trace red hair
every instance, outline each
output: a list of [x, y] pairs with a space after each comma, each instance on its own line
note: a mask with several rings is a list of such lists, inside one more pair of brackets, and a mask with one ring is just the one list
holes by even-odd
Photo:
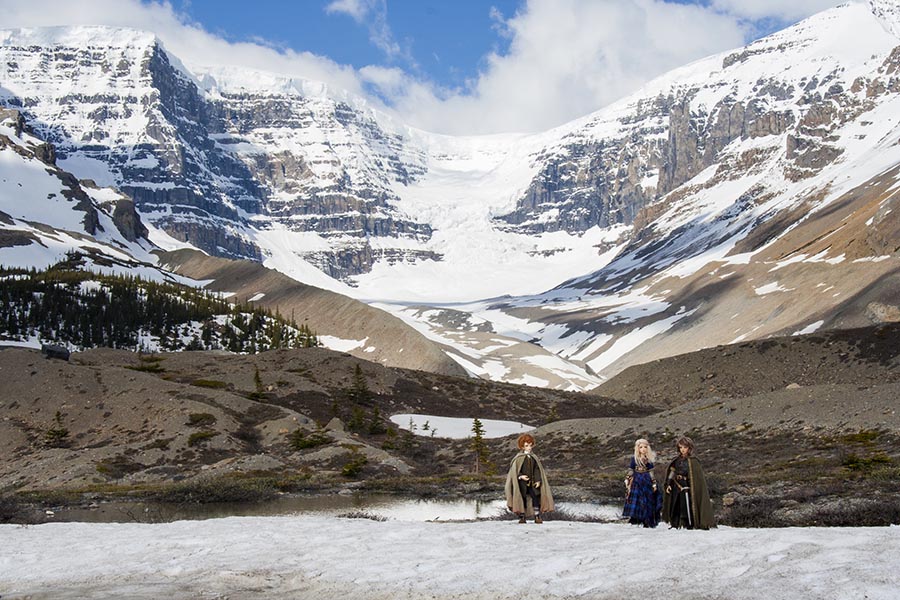
[[518, 449], [523, 449], [525, 443], [531, 443], [533, 447], [535, 443], [534, 437], [527, 433], [520, 435], [517, 440]]

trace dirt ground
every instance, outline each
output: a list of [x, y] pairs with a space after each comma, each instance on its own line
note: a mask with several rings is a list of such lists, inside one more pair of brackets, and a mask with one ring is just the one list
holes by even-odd
[[900, 502], [893, 497], [900, 468], [900, 325], [883, 326], [778, 339], [714, 348], [630, 368], [591, 394], [553, 391], [386, 367], [323, 349], [279, 351], [243, 356], [207, 352], [143, 355], [110, 349], [73, 354], [69, 361], [45, 358], [37, 351], [15, 348], [0, 350], [0, 488], [5, 494], [71, 503], [109, 495], [144, 495], [176, 490], [200, 500], [245, 493], [354, 487], [413, 493], [495, 494], [515, 447], [513, 438], [487, 440], [487, 462], [475, 476], [471, 441], [412, 436], [396, 430], [387, 419], [392, 414], [409, 413], [531, 421], [545, 416], [537, 430], [538, 450], [550, 470], [559, 497], [574, 500], [619, 501], [625, 467], [636, 437], [647, 437], [658, 451], [657, 469], [672, 459], [674, 439], [690, 434], [708, 474], [719, 520], [725, 523], [779, 525], [818, 523], [881, 524], [900, 521]]

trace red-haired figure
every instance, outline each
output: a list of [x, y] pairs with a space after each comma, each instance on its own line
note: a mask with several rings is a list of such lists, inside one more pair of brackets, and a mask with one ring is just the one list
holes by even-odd
[[533, 452], [535, 441], [531, 434], [521, 434], [516, 442], [520, 452], [511, 460], [505, 487], [508, 509], [519, 516], [519, 523], [526, 523], [526, 517], [533, 517], [536, 524], [542, 524], [542, 514], [552, 511], [554, 507], [552, 493], [546, 476], [546, 472], [539, 458]]
[[663, 503], [662, 518], [673, 528], [706, 529], [716, 526], [704, 471], [698, 459], [693, 456], [694, 444], [691, 438], [683, 436], [676, 441], [677, 456], [670, 464], [666, 472], [665, 491]]

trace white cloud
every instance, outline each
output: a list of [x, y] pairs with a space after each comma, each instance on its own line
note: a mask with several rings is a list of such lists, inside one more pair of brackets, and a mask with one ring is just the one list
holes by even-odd
[[745, 19], [754, 19], [773, 18], [781, 21], [792, 22], [840, 4], [841, 0], [712, 0], [712, 8]]
[[407, 96], [395, 98], [396, 107], [425, 129], [447, 129], [457, 123], [460, 130], [485, 132], [546, 129], [596, 110], [638, 88], [649, 79], [670, 69], [718, 51], [742, 45], [744, 36], [735, 18], [700, 7], [649, 0], [622, 2], [615, 0], [530, 0], [521, 12], [501, 24], [511, 39], [508, 53], [487, 56], [487, 67], [468, 90], [449, 94], [412, 85]]
[[370, 42], [382, 51], [389, 60], [400, 58], [412, 63], [410, 52], [402, 48], [395, 38], [387, 20], [387, 0], [335, 0], [325, 7], [325, 11], [330, 14], [346, 14], [359, 24], [368, 27]]
[[325, 7], [326, 13], [340, 13], [345, 14], [351, 17], [358, 23], [363, 24], [367, 15], [372, 8], [373, 2], [365, 0], [335, 0]]
[[392, 97], [407, 94], [415, 82], [406, 72], [399, 68], [389, 68], [372, 65], [361, 68], [359, 71], [360, 77], [366, 82], [373, 85], [378, 88], [382, 95]]
[[[421, 77], [412, 57], [395, 40], [387, 21], [387, 0], [335, 0], [325, 8], [331, 14], [345, 14], [368, 28], [371, 42], [383, 52], [388, 65], [374, 59], [373, 64], [357, 70], [324, 57], [263, 42], [231, 42], [209, 32], [164, 1], [142, 3], [137, 0], [46, 0], [40, 3], [0, 0], [0, 9], [5, 27], [87, 24], [124, 26], [153, 31], [169, 50], [189, 65], [217, 66], [232, 65], [325, 82], [332, 89], [363, 96], [374, 87], [407, 123], [424, 129], [447, 133], [480, 133], [543, 130], [597, 110], [637, 89], [651, 78], [690, 61], [744, 44], [749, 20], [765, 17], [794, 20], [836, 3], [830, 0], [713, 0], [709, 7], [653, 0], [528, 0], [515, 15], [507, 19], [491, 8], [495, 31], [510, 42], [506, 53], [486, 55], [482, 72], [463, 89], [446, 90]], [[375, 106], [384, 106], [378, 98], [369, 98]]]

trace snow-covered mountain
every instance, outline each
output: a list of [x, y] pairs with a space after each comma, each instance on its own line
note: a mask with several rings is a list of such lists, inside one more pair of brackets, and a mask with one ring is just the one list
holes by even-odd
[[[377, 284], [385, 268], [395, 283], [408, 265], [434, 267], [437, 282], [468, 275], [459, 265], [485, 264], [525, 255], [510, 278], [471, 288], [472, 278], [451, 296], [433, 294], [434, 285], [402, 287], [388, 295], [405, 299], [411, 294], [422, 299], [472, 298], [507, 291], [538, 291], [584, 272], [580, 266], [510, 290], [509, 286], [537, 264], [528, 257], [555, 253], [565, 242], [499, 232], [492, 217], [510, 211], [538, 168], [536, 154], [557, 136], [499, 136], [471, 139], [432, 135], [406, 127], [358, 99], [311, 82], [233, 68], [186, 67], [149, 33], [101, 26], [10, 30], [0, 33], [0, 103], [21, 110], [40, 136], [54, 144], [61, 166], [102, 186], [114, 186], [133, 198], [143, 217], [176, 238], [215, 255], [265, 261], [302, 280], [345, 290], [336, 280], [358, 283], [361, 295], [386, 296], [394, 285]], [[598, 243], [609, 234], [595, 233]]]
[[898, 164], [900, 17], [896, 1], [871, 0], [845, 4], [745, 47], [693, 63], [657, 79], [633, 95], [582, 119], [542, 134], [457, 138], [418, 131], [338, 90], [273, 74], [183, 64], [150, 34], [131, 30], [89, 27], [3, 31], [0, 35], [0, 104], [20, 110], [40, 136], [52, 142], [60, 165], [79, 176], [127, 193], [148, 223], [211, 254], [255, 259], [298, 280], [356, 296], [395, 313], [438, 343], [471, 373], [491, 378], [558, 387], [589, 388], [630, 364], [700, 348], [764, 336], [893, 319], [897, 313], [898, 220], [893, 190]]
[[147, 238], [149, 233], [137, 214], [131, 200], [111, 188], [99, 188], [57, 167], [54, 147], [36, 136], [17, 110], [0, 109], [0, 259], [5, 266], [31, 266], [43, 268], [58, 262], [72, 249], [80, 249], [97, 269], [106, 269], [112, 272], [141, 274], [142, 267], [157, 262], [150, 253], [155, 247]]
[[[654, 200], [635, 210], [629, 242], [606, 267], [543, 294], [483, 305], [481, 309], [523, 319], [541, 346], [608, 376], [627, 366], [700, 348], [763, 337], [900, 319], [897, 270], [900, 230], [895, 191], [900, 160], [897, 142], [900, 137], [900, 53], [895, 2], [846, 3], [742, 49], [699, 61], [654, 81], [638, 94], [593, 116], [562, 145], [548, 164], [563, 164], [572, 173], [590, 173], [590, 164], [601, 163], [605, 147], [638, 158], [618, 161], [621, 177], [646, 191], [655, 185]], [[585, 215], [579, 201], [556, 202], [561, 214]], [[522, 201], [517, 212], [540, 212], [541, 205]], [[594, 144], [595, 152], [582, 152], [586, 144]]]
[[[37, 136], [18, 110], [0, 108], [0, 266], [43, 269], [69, 259], [75, 252], [83, 269], [101, 273], [138, 276], [147, 280], [202, 287], [239, 302], [248, 302], [291, 316], [319, 334], [319, 342], [332, 349], [353, 353], [364, 359], [389, 365], [456, 375], [465, 374], [462, 368], [425, 337], [393, 316], [351, 298], [294, 281], [255, 262], [217, 259], [189, 249], [163, 253], [161, 249], [177, 247], [179, 243], [151, 225], [148, 231], [129, 198], [111, 187], [99, 188], [93, 181], [80, 180], [56, 164], [55, 147]], [[17, 335], [8, 337], [0, 331], [1, 344], [39, 345], [42, 340], [23, 340]]]

